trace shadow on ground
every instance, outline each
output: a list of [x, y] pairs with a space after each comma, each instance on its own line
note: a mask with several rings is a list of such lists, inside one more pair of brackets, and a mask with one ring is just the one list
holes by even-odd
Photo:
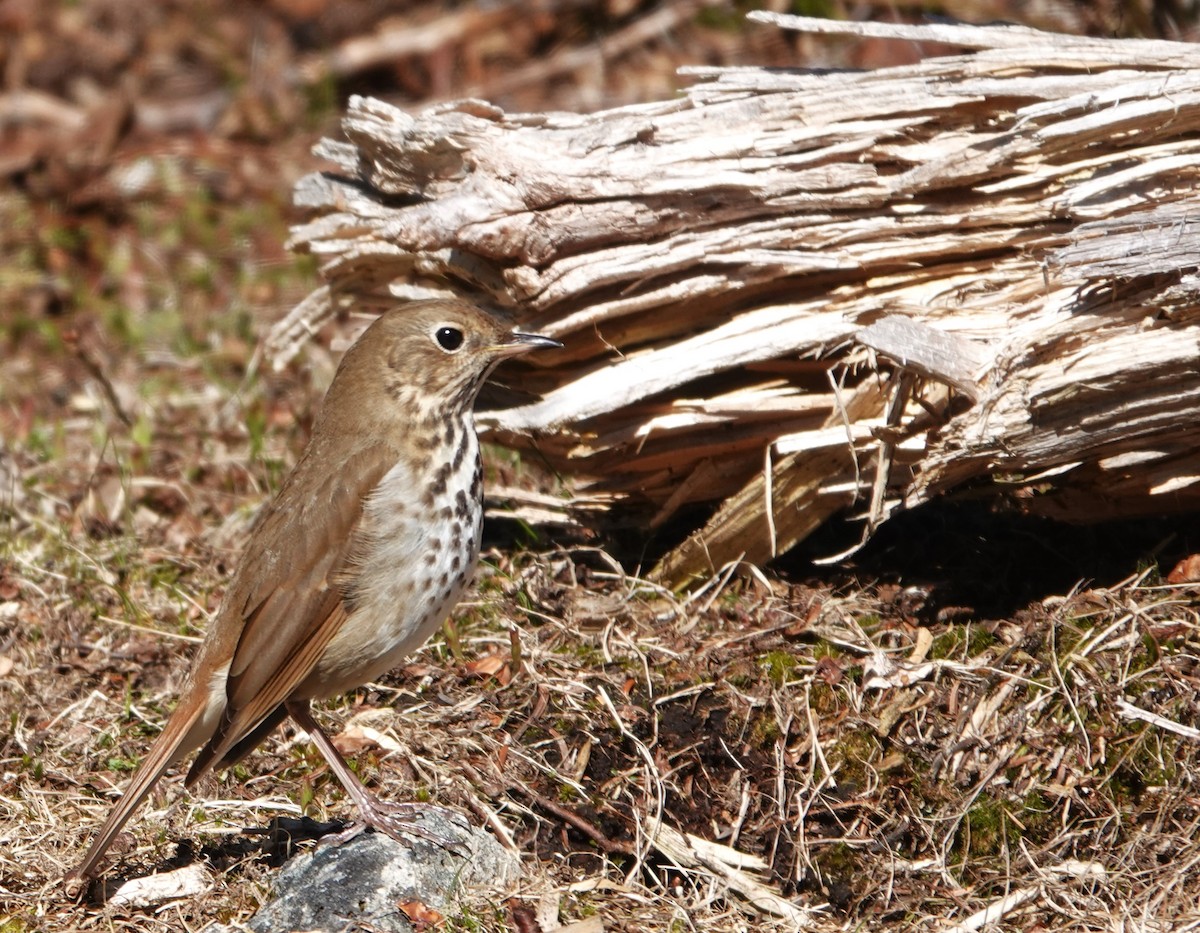
[[1033, 602], [1066, 594], [1079, 585], [1108, 587], [1153, 565], [1162, 577], [1197, 545], [1194, 523], [1185, 516], [1100, 523], [1083, 527], [998, 509], [984, 503], [941, 501], [891, 519], [861, 551], [831, 566], [815, 563], [853, 545], [858, 527], [832, 521], [778, 562], [776, 569], [785, 577], [838, 589], [886, 583], [928, 591], [923, 616], [948, 611], [983, 618], [1006, 618]]

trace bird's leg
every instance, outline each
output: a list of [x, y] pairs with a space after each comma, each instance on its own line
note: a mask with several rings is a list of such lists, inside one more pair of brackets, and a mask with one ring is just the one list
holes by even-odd
[[[292, 700], [286, 703], [287, 713], [308, 735], [326, 760], [332, 771], [359, 809], [362, 823], [386, 834], [402, 844], [409, 844], [414, 836], [424, 839], [451, 851], [461, 850], [463, 845], [461, 841], [443, 835], [424, 825], [423, 815], [434, 811], [450, 822], [465, 825], [463, 817], [455, 811], [431, 804], [389, 802], [380, 799], [365, 787], [327, 735], [313, 718], [307, 701]], [[351, 828], [349, 832], [335, 835], [331, 841], [338, 843], [346, 841], [362, 830], [360, 826]]]

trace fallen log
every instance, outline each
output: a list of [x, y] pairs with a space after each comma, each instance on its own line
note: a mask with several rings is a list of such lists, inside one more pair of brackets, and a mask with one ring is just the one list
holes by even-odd
[[767, 562], [846, 509], [871, 531], [896, 511], [970, 485], [1018, 501], [1023, 508], [1076, 522], [1200, 507], [1198, 318], [1200, 299], [1200, 48], [1179, 42], [1069, 37], [1021, 27], [850, 23], [757, 13], [750, 17], [770, 28], [937, 43], [971, 50], [858, 73], [694, 67], [695, 84], [677, 99], [586, 114], [507, 114], [479, 100], [460, 101], [411, 115], [376, 100], [355, 98], [343, 123], [346, 139], [319, 145], [335, 168], [303, 179], [295, 195], [313, 217], [293, 230], [293, 248], [318, 256], [326, 284], [273, 329], [264, 349], [281, 366], [340, 308], [380, 308], [402, 296], [460, 294], [509, 311], [522, 326], [560, 338], [565, 349], [522, 370], [522, 385], [541, 397], [479, 414], [494, 439], [536, 449], [571, 483], [579, 503], [610, 505], [659, 528], [686, 506], [715, 505], [708, 521], [667, 553], [655, 572], [674, 583], [710, 573], [731, 561]]

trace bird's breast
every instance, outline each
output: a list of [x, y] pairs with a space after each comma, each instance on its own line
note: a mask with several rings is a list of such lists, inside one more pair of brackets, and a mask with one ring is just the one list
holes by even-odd
[[446, 618], [469, 584], [477, 562], [482, 528], [482, 467], [473, 426], [464, 423], [463, 429], [433, 452], [424, 465], [405, 459], [394, 464], [367, 499], [346, 588], [346, 606], [350, 614], [331, 642], [302, 692], [312, 697], [330, 696], [352, 689], [381, 675], [421, 645]]

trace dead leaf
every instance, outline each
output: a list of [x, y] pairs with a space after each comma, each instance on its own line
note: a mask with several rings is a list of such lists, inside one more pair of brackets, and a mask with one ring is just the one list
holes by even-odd
[[546, 928], [539, 920], [534, 910], [524, 905], [516, 898], [510, 898], [506, 903], [509, 909], [512, 922], [517, 933], [545, 933]]
[[1173, 585], [1200, 582], [1200, 554], [1193, 554], [1178, 562], [1167, 576], [1166, 583]]
[[843, 672], [841, 664], [835, 659], [829, 656], [823, 656], [817, 662], [815, 672], [816, 676], [820, 678], [829, 686], [835, 686], [840, 683], [843, 678]]
[[444, 918], [441, 913], [416, 900], [409, 900], [396, 904], [418, 931], [430, 926], [441, 924]]
[[212, 888], [212, 875], [204, 864], [197, 862], [180, 869], [130, 880], [121, 885], [107, 902], [114, 906], [145, 907], [159, 904], [165, 901], [197, 896]]
[[503, 684], [508, 681], [499, 676], [507, 665], [506, 659], [498, 655], [488, 655], [488, 656], [467, 662], [465, 666], [469, 672], [483, 677], [496, 676]]
[[398, 751], [402, 748], [396, 741], [378, 730], [368, 726], [354, 725], [349, 725], [332, 739], [336, 748], [344, 754], [353, 754], [368, 748], [374, 747], [389, 751]]

